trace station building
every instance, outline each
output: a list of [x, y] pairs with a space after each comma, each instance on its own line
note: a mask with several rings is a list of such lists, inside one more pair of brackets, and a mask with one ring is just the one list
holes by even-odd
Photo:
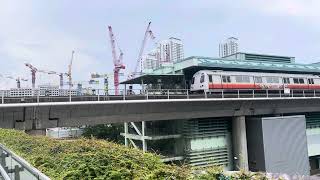
[[[163, 161], [172, 161], [186, 163], [195, 166], [205, 166], [216, 165], [225, 167], [226, 170], [237, 170], [242, 161], [246, 161], [249, 170], [256, 171], [269, 171], [267, 172], [279, 171], [290, 174], [297, 173], [308, 175], [320, 172], [320, 106], [319, 113], [291, 114], [275, 114], [274, 117], [252, 117], [246, 118], [244, 129], [240, 129], [232, 117], [233, 115], [229, 117], [194, 119], [188, 119], [172, 121], [168, 121], [132, 123], [125, 123], [125, 132], [121, 134], [126, 138], [126, 145], [132, 145], [147, 151], [158, 152], [163, 156]], [[227, 71], [260, 72], [320, 75], [320, 65], [316, 63], [312, 64], [303, 64], [295, 63], [295, 58], [287, 56], [269, 55], [241, 52], [222, 58], [216, 58], [197, 56], [193, 56], [177, 61], [170, 65], [164, 63], [155, 69], [149, 70], [138, 77], [120, 83], [125, 85], [142, 84], [145, 88], [154, 89], [189, 89], [192, 77], [198, 70], [218, 70]], [[247, 150], [248, 154], [244, 154], [245, 158], [241, 158], [234, 146], [236, 146], [236, 141], [239, 131], [245, 131], [246, 137]], [[278, 139], [284, 140], [284, 143]]]

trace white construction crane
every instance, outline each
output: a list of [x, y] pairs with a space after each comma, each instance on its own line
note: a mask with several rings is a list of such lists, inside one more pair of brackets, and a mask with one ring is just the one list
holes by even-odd
[[[155, 37], [153, 33], [150, 28], [151, 24], [151, 22], [149, 22], [145, 32], [144, 36], [140, 49], [137, 62], [136, 61], [136, 65], [133, 73], [128, 77], [129, 79], [133, 78], [138, 74], [142, 74], [142, 69], [143, 65], [142, 62], [143, 64], [142, 58], [146, 44], [148, 38], [149, 36], [151, 40], [155, 39]], [[140, 65], [140, 72], [138, 72], [139, 67]]]
[[70, 63], [68, 66], [68, 71], [69, 72], [65, 73], [68, 78], [69, 82], [67, 83], [69, 83], [69, 87], [70, 89], [73, 85], [72, 80], [72, 67], [74, 55], [75, 51], [73, 49], [72, 53]]

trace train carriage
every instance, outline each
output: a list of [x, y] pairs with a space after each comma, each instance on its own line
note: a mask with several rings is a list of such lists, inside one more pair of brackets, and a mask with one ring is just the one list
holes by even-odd
[[208, 70], [201, 70], [194, 74], [191, 83], [191, 91], [215, 91], [223, 89], [228, 89], [232, 90], [237, 89], [249, 89], [247, 90], [256, 89], [268, 89], [272, 90], [295, 89], [320, 89], [320, 80], [319, 76], [307, 74], [291, 74], [271, 73], [249, 72], [218, 71]]

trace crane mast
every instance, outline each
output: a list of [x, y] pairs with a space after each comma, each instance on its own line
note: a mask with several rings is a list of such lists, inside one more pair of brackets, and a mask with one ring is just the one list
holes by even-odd
[[15, 78], [11, 76], [5, 76], [5, 77], [1, 75], [0, 76], [8, 79], [10, 79], [15, 80], [17, 84], [16, 83], [17, 87], [17, 88], [21, 88], [21, 81], [27, 81], [29, 80], [19, 77], [17, 77]]
[[38, 69], [29, 63], [25, 63], [25, 67], [26, 66], [30, 69], [32, 78], [32, 88], [34, 89], [35, 88], [36, 74], [38, 70]]
[[[73, 49], [72, 53], [70, 63], [68, 66], [68, 73], [65, 74], [69, 77], [68, 78], [69, 82], [68, 81], [69, 87], [70, 88], [71, 88], [73, 84], [72, 83], [72, 65], [75, 51]], [[59, 77], [61, 78], [61, 76]], [[61, 81], [61, 79], [59, 80]]]
[[112, 28], [111, 26], [108, 26], [110, 41], [112, 53], [113, 60], [114, 66], [113, 72], [114, 70], [114, 79], [115, 95], [118, 95], [119, 93], [119, 73], [121, 69], [125, 69], [125, 67], [123, 63], [122, 62], [123, 57], [123, 53], [120, 48], [120, 54], [118, 58], [117, 55], [115, 42], [115, 38], [113, 33]]

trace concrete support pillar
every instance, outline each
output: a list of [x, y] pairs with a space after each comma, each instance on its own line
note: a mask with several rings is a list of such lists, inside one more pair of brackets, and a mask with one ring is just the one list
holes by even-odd
[[247, 142], [246, 131], [245, 116], [237, 116], [239, 117], [234, 117], [232, 121], [232, 128], [233, 146], [234, 162], [235, 170], [244, 169], [244, 170], [248, 170], [248, 161]]
[[147, 143], [145, 137], [146, 136], [145, 131], [145, 121], [142, 121], [142, 129], [141, 127], [142, 131], [142, 140], [143, 152], [146, 152], [147, 150]]

